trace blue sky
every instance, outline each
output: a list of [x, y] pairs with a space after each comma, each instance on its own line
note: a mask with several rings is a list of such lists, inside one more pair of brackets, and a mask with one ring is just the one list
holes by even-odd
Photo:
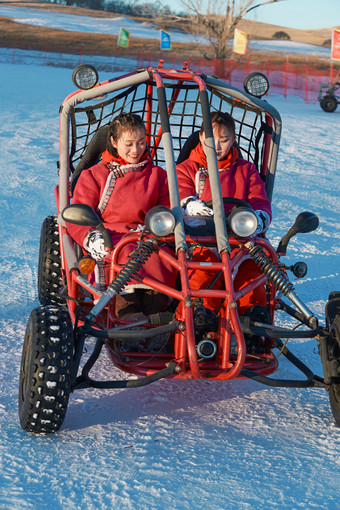
[[[250, 19], [266, 23], [278, 25], [284, 27], [303, 29], [315, 29], [336, 26], [340, 26], [340, 0], [325, 0], [318, 2], [311, 0], [282, 0], [278, 2], [254, 9], [248, 16]], [[177, 12], [184, 10], [180, 0], [173, 0], [166, 2]], [[255, 0], [254, 5], [261, 2]]]

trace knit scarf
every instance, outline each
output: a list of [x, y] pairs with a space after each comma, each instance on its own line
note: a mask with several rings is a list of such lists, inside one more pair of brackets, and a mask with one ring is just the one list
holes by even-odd
[[113, 156], [107, 149], [102, 156], [102, 163], [106, 164], [106, 165], [109, 170], [109, 174], [101, 197], [98, 206], [98, 210], [102, 215], [106, 208], [111, 195], [115, 186], [117, 179], [122, 177], [126, 174], [132, 172], [136, 172], [144, 170], [145, 165], [151, 161], [146, 154], [142, 155], [147, 157], [136, 164], [131, 164], [127, 163], [124, 159], [119, 156], [117, 157]]
[[[203, 150], [203, 145], [200, 143], [191, 151], [189, 159], [193, 160], [200, 165], [198, 170], [195, 176], [195, 188], [198, 199], [202, 196], [205, 186], [206, 180], [209, 175], [208, 173], [206, 156]], [[238, 156], [238, 152], [236, 147], [232, 146], [226, 157], [222, 160], [218, 161], [218, 167], [219, 171], [227, 170], [237, 160]]]

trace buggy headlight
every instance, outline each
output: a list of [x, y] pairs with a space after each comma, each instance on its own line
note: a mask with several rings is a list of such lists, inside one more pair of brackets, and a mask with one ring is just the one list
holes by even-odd
[[159, 237], [166, 236], [174, 231], [175, 223], [175, 218], [170, 209], [164, 206], [156, 206], [149, 211], [146, 215], [145, 220], [145, 225], [148, 231], [155, 235]]
[[98, 80], [98, 73], [94, 67], [90, 65], [86, 64], [81, 64], [74, 69], [72, 76], [72, 80], [76, 87], [81, 89], [86, 90], [93, 88], [97, 84]]
[[254, 234], [257, 228], [258, 224], [257, 216], [253, 210], [249, 208], [245, 207], [240, 207], [235, 209], [229, 214], [228, 219], [228, 223], [230, 228], [237, 236], [242, 237], [248, 237]]
[[249, 74], [246, 78], [244, 82], [244, 88], [246, 92], [256, 97], [260, 98], [268, 92], [269, 88], [269, 81], [267, 77], [262, 73], [258, 72], [254, 72]]

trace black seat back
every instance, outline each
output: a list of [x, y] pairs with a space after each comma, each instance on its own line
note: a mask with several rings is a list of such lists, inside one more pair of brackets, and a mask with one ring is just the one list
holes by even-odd
[[94, 134], [87, 146], [85, 151], [73, 173], [71, 179], [71, 193], [73, 193], [76, 183], [80, 175], [83, 170], [91, 167], [99, 162], [101, 158], [103, 152], [108, 148], [107, 137], [109, 127], [110, 126], [106, 125], [99, 128]]

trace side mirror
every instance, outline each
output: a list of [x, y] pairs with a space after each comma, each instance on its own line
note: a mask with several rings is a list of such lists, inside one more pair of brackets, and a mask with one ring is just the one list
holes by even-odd
[[305, 212], [300, 213], [297, 217], [294, 224], [291, 228], [296, 232], [294, 233], [308, 233], [313, 231], [317, 229], [319, 225], [319, 219], [314, 213], [305, 211]]
[[95, 227], [101, 222], [98, 216], [92, 207], [85, 204], [72, 204], [66, 207], [65, 207], [61, 214], [62, 218], [67, 222], [79, 225], [86, 226], [91, 226]]
[[104, 246], [111, 249], [113, 248], [112, 239], [109, 233], [105, 228], [102, 223], [99, 217], [91, 206], [84, 204], [72, 204], [66, 207], [65, 207], [61, 214], [61, 215], [65, 222], [66, 222], [83, 226], [89, 226], [93, 227], [98, 230], [103, 234], [104, 240]]
[[284, 255], [286, 254], [287, 247], [290, 239], [298, 233], [308, 233], [314, 231], [318, 227], [319, 223], [319, 218], [315, 214], [311, 212], [306, 211], [299, 214], [296, 218], [295, 222], [286, 234], [281, 240], [277, 249], [277, 253]]

